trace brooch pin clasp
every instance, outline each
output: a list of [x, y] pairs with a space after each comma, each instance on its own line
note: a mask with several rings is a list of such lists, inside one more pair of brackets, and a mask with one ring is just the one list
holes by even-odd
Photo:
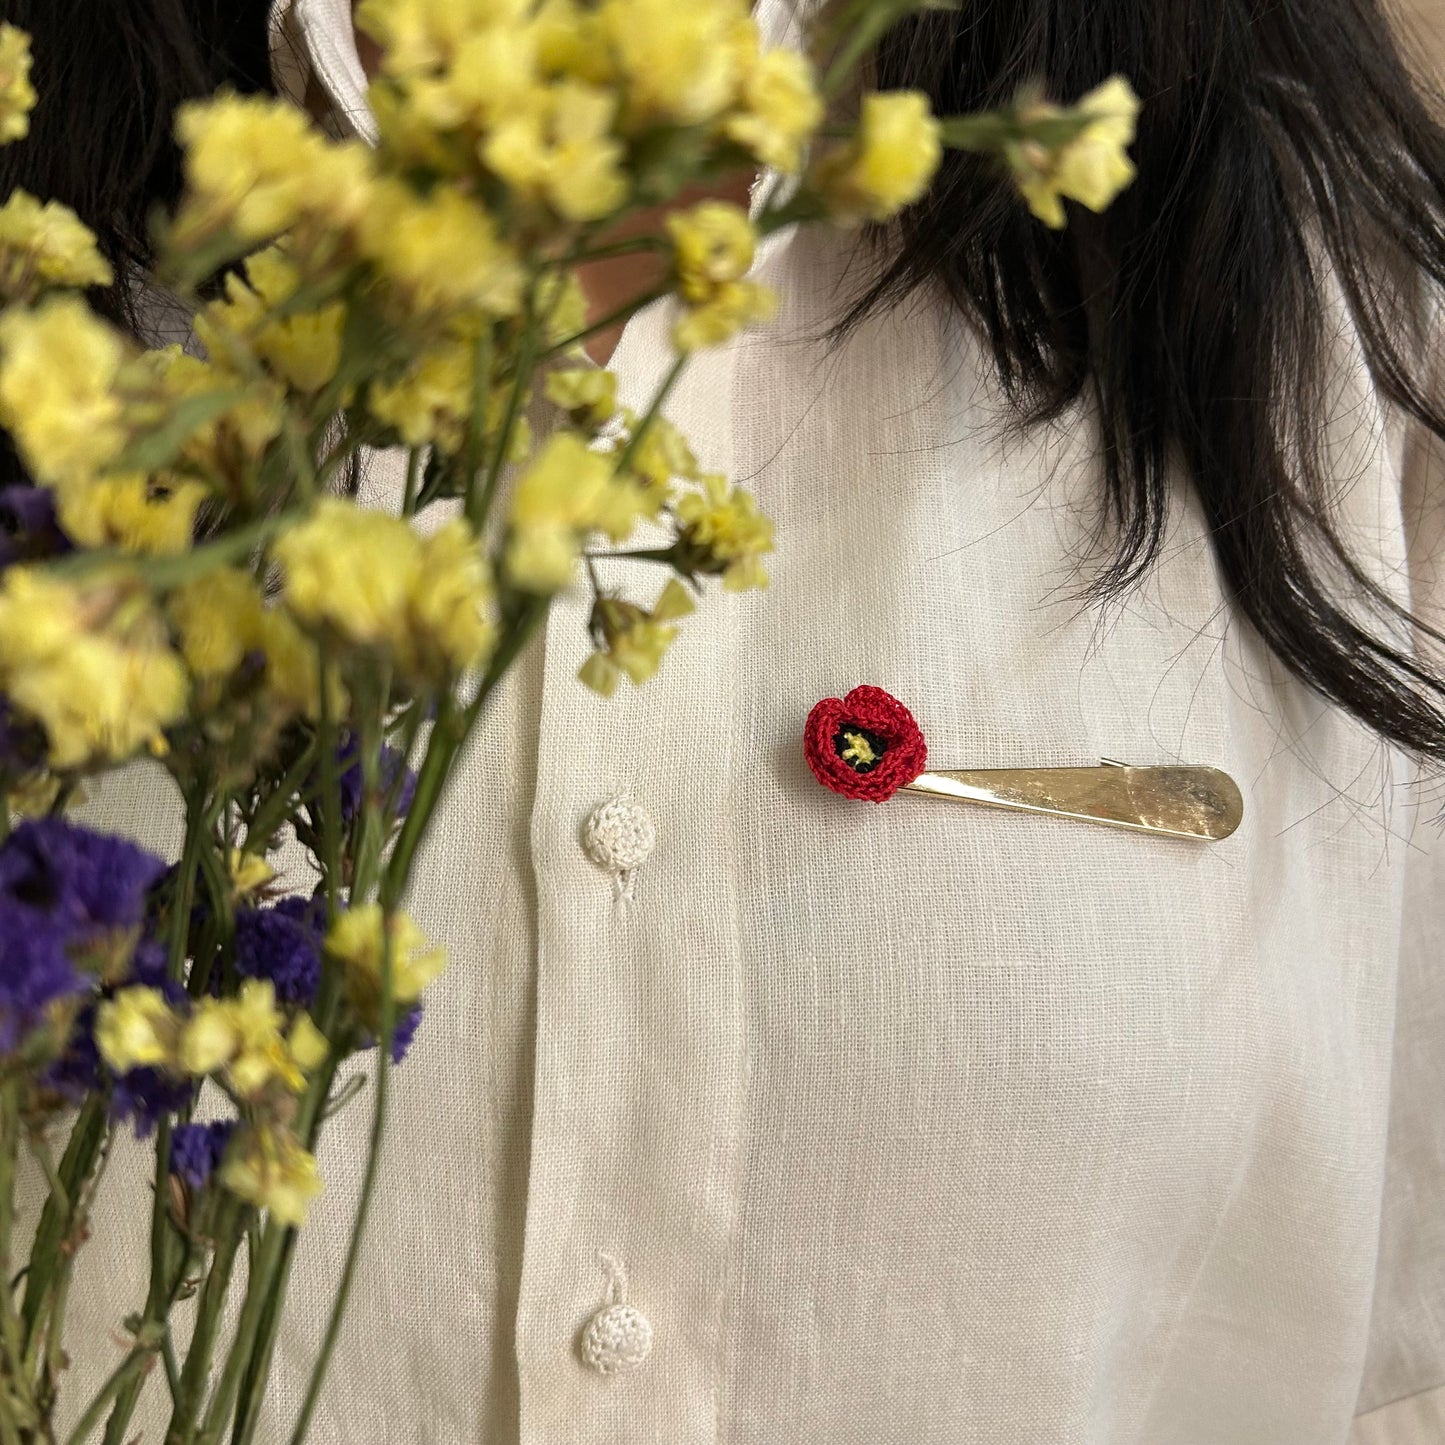
[[882, 689], [861, 685], [842, 699], [824, 699], [811, 710], [805, 730], [805, 755], [818, 782], [842, 795], [881, 803], [902, 789], [989, 806], [1046, 814], [1165, 836], [1215, 842], [1231, 835], [1243, 821], [1242, 793], [1230, 775], [1215, 767], [1179, 765], [1133, 766], [1106, 759], [1097, 766], [954, 770], [928, 770], [926, 740], [908, 708]]

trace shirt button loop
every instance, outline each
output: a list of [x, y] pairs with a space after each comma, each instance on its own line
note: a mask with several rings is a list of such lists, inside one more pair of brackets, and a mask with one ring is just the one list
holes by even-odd
[[641, 805], [629, 797], [616, 797], [596, 807], [584, 826], [582, 838], [584, 850], [591, 860], [613, 875], [619, 898], [631, 899], [635, 870], [651, 855], [656, 843], [656, 831], [652, 819]]

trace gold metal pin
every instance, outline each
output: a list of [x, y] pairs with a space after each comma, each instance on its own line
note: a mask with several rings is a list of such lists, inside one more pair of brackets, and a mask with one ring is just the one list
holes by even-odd
[[1232, 777], [1217, 768], [1202, 766], [1132, 766], [1104, 759], [1100, 766], [926, 771], [904, 785], [902, 790], [931, 794], [977, 804], [1047, 814], [1172, 837], [1212, 842], [1227, 838], [1239, 827], [1243, 817], [1243, 798]]

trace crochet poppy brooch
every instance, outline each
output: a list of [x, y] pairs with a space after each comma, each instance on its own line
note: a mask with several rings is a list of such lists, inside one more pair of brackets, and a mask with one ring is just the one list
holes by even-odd
[[1243, 799], [1235, 782], [1218, 768], [1174, 765], [1137, 767], [1106, 760], [1095, 766], [929, 771], [927, 743], [909, 707], [878, 686], [860, 685], [841, 698], [826, 698], [813, 705], [804, 727], [804, 751], [809, 768], [821, 785], [845, 797], [882, 803], [903, 789], [961, 801], [1057, 816], [1172, 837], [1214, 842], [1231, 835], [1243, 819]]
[[811, 709], [805, 728], [805, 756], [814, 775], [824, 786], [847, 797], [882, 803], [922, 774], [928, 765], [925, 737], [909, 709], [885, 690], [871, 685], [856, 686], [843, 698], [824, 698]]

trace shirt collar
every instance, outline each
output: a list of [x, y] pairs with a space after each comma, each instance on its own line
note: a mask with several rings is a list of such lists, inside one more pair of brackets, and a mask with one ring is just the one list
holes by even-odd
[[272, 74], [279, 93], [304, 108], [319, 88], [326, 110], [327, 126], [338, 135], [357, 137], [375, 145], [377, 137], [376, 125], [367, 98], [368, 81], [356, 47], [350, 0], [274, 0], [269, 21]]

